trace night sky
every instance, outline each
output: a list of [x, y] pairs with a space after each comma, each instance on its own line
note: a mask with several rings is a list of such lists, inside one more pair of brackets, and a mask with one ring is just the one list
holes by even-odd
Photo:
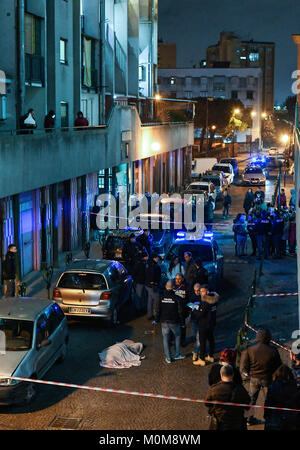
[[275, 104], [281, 104], [291, 92], [291, 74], [297, 67], [297, 57], [296, 46], [292, 40], [291, 34], [300, 34], [300, 0], [159, 0], [159, 36], [165, 42], [175, 42], [177, 46], [177, 67], [190, 67], [206, 57], [206, 48], [217, 43], [221, 31], [234, 31], [244, 40], [269, 41], [276, 43], [275, 56], [276, 61], [275, 70]]

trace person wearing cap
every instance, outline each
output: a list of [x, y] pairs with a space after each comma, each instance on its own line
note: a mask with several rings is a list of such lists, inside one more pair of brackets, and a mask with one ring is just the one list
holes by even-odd
[[[272, 380], [272, 376], [276, 369], [282, 364], [280, 356], [276, 347], [270, 344], [271, 338], [271, 332], [267, 329], [261, 329], [257, 331], [256, 340], [257, 344], [247, 348], [241, 355], [240, 369], [242, 376], [246, 377], [250, 376], [250, 389], [249, 393], [251, 398], [251, 404], [255, 406], [260, 390], [262, 390], [265, 398], [266, 396], [267, 389]], [[254, 425], [258, 423], [257, 419], [256, 419], [253, 414], [248, 419], [248, 425]]]
[[233, 381], [237, 384], [244, 384], [239, 370], [235, 365], [236, 359], [236, 351], [233, 349], [224, 349], [220, 355], [219, 362], [212, 366], [208, 376], [209, 385], [211, 386], [221, 381], [221, 377], [220, 372], [221, 368], [226, 365], [232, 365], [234, 373]]
[[180, 354], [180, 345], [181, 333], [180, 328], [183, 323], [184, 325], [184, 317], [180, 298], [175, 293], [173, 289], [173, 281], [169, 280], [165, 285], [165, 289], [161, 296], [156, 308], [155, 317], [156, 322], [161, 322], [165, 359], [168, 364], [171, 363], [170, 340], [169, 338], [171, 333], [175, 336], [175, 354], [174, 359], [177, 360], [183, 359], [186, 357]]
[[146, 273], [149, 267], [149, 256], [146, 250], [143, 250], [141, 254], [141, 260], [136, 262], [133, 269], [133, 278], [135, 285], [135, 305], [138, 312], [143, 310], [145, 306], [146, 297], [145, 286]]
[[[237, 384], [233, 381], [234, 375], [234, 371], [231, 365], [224, 365], [220, 371], [221, 381], [210, 387], [205, 398], [205, 402], [213, 402], [236, 403], [245, 405], [249, 405], [250, 401], [250, 397], [245, 389], [241, 384]], [[247, 430], [246, 420], [244, 416], [244, 411], [249, 409], [249, 407], [241, 406], [242, 407], [206, 403], [211, 420], [209, 430], [216, 430], [225, 431], [230, 430]]]
[[148, 319], [151, 320], [154, 318], [154, 313], [157, 307], [159, 301], [160, 291], [161, 273], [161, 269], [158, 263], [160, 259], [159, 255], [152, 253], [151, 256], [148, 269], [145, 275], [145, 281], [146, 289], [148, 296], [147, 307], [147, 311]]

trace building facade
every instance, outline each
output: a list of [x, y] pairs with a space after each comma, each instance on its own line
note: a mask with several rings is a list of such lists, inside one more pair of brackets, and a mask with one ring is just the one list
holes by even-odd
[[[190, 98], [207, 97], [239, 100], [248, 108], [256, 112], [253, 122], [252, 130], [248, 130], [248, 134], [252, 132], [252, 140], [261, 139], [261, 123], [262, 101], [261, 95], [262, 75], [261, 69], [255, 68], [234, 69], [228, 68], [217, 68], [213, 69], [203, 68], [179, 68], [175, 69], [159, 69], [159, 90], [162, 96], [164, 95], [179, 99]], [[238, 139], [241, 141], [245, 140], [245, 133], [239, 133]]]
[[[157, 125], [144, 123], [136, 105], [141, 101], [151, 100], [157, 88], [157, 0], [40, 0], [9, 0], [0, 4], [0, 25], [4, 31], [0, 63], [0, 251], [2, 260], [10, 243], [15, 242], [18, 248], [18, 275], [20, 280], [33, 270], [40, 270], [44, 263], [58, 265], [61, 253], [81, 249], [90, 238], [91, 210], [99, 193], [116, 193], [168, 192], [170, 185], [180, 187], [188, 176], [191, 160], [191, 147], [193, 143], [193, 123]], [[20, 117], [30, 108], [34, 109], [38, 127], [31, 134], [19, 134]], [[43, 128], [44, 117], [51, 108], [56, 112], [55, 128], [47, 134]], [[74, 130], [74, 118], [80, 109], [88, 119], [90, 126], [83, 130]]]
[[220, 67], [241, 68], [261, 68], [262, 72], [262, 107], [263, 111], [269, 114], [273, 114], [274, 106], [274, 81], [275, 59], [275, 44], [271, 42], [257, 42], [253, 40], [246, 41], [242, 40], [232, 32], [222, 32], [218, 44], [208, 47], [206, 56], [207, 58], [206, 63], [208, 68]]

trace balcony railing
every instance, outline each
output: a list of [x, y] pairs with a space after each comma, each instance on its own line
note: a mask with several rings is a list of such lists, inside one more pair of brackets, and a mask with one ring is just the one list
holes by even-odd
[[43, 57], [36, 55], [26, 54], [25, 57], [25, 81], [30, 84], [37, 84], [43, 86], [44, 86], [44, 65], [45, 65]]

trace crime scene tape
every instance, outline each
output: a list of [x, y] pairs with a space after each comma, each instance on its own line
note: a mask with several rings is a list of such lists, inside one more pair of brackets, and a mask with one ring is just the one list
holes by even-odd
[[274, 294], [253, 294], [252, 296], [253, 298], [266, 297], [275, 297], [292, 296], [298, 296], [298, 293], [276, 293]]
[[[291, 352], [291, 350], [272, 340], [270, 342], [286, 351]], [[252, 327], [246, 322], [245, 321], [245, 326], [254, 332], [257, 333], [257, 330], [256, 330]]]
[[130, 391], [113, 389], [109, 388], [105, 388], [94, 386], [81, 385], [58, 382], [18, 377], [2, 375], [0, 373], [0, 377], [6, 378], [13, 380], [49, 385], [71, 388], [94, 391], [99, 391], [103, 392], [121, 394], [144, 397], [151, 398], [157, 398], [171, 400], [182, 401], [196, 403], [202, 403], [215, 405], [232, 406], [248, 408], [258, 408], [276, 410], [295, 412], [300, 412], [300, 409], [283, 408], [277, 407], [244, 404], [228, 402], [212, 401], [207, 401], [203, 399], [196, 399], [185, 397], [170, 396], [159, 394]]

